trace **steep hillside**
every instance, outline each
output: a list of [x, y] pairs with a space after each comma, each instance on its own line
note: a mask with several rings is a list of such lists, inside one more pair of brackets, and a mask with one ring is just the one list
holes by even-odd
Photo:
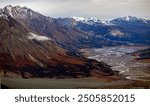
[[50, 37], [43, 35], [35, 30], [28, 27], [24, 24], [20, 23], [22, 21], [17, 21], [11, 16], [2, 11], [0, 13], [0, 67], [0, 75], [4, 77], [21, 77], [25, 78], [38, 77], [44, 77], [48, 78], [53, 77], [59, 78], [60, 77], [75, 77], [73, 78], [80, 77], [95, 76], [95, 74], [100, 76], [111, 75], [115, 75], [112, 71], [109, 66], [104, 63], [95, 61], [93, 60], [83, 59], [76, 57], [67, 55], [65, 50], [58, 46]]

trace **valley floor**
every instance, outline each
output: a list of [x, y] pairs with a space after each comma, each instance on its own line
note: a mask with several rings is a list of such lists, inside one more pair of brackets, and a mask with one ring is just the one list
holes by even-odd
[[99, 61], [102, 61], [106, 63], [111, 66], [114, 71], [119, 71], [119, 73], [120, 77], [116, 76], [112, 76], [106, 77], [108, 76], [103, 77], [95, 78], [97, 77], [79, 78], [56, 79], [40, 78], [29, 79], [15, 78], [1, 78], [1, 82], [2, 88], [15, 88], [13, 89], [20, 88], [24, 88], [28, 89], [37, 88], [42, 89], [40, 88], [47, 89], [77, 89], [81, 88], [88, 89], [88, 88], [95, 89], [107, 89], [105, 88], [116, 89], [120, 88], [123, 89], [143, 88], [150, 88], [150, 63], [148, 62], [136, 61], [135, 59], [136, 57], [131, 55], [131, 53], [136, 51], [139, 50], [147, 48], [148, 47], [137, 47], [131, 46], [133, 47], [125, 46], [116, 47], [107, 47], [99, 49], [82, 49], [81, 51], [85, 57], [92, 59], [95, 59]]
[[[117, 46], [115, 47], [108, 47], [97, 49], [82, 49], [81, 51], [86, 57], [91, 59], [95, 59], [99, 61], [102, 61], [111, 66], [112, 69], [115, 70], [119, 71], [120, 75], [126, 76], [124, 77], [127, 79], [133, 81], [137, 81], [145, 83], [146, 82], [150, 83], [150, 61], [140, 60], [141, 61], [134, 60], [138, 57], [132, 55], [132, 53], [138, 51], [138, 50], [142, 50], [148, 48], [148, 47], [139, 46], [141, 47], [132, 46]], [[148, 85], [150, 85], [149, 83]], [[142, 85], [141, 86], [142, 88]]]

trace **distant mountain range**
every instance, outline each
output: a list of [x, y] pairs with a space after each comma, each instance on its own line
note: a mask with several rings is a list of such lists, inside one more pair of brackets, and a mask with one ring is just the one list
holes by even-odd
[[96, 19], [90, 18], [86, 19], [78, 17], [61, 18], [57, 19], [65, 26], [70, 28], [76, 28], [88, 34], [89, 35], [87, 39], [81, 39], [86, 42], [86, 41], [93, 40], [93, 41], [97, 47], [106, 46], [125, 45], [150, 45], [150, 20], [146, 20], [141, 18], [131, 17], [133, 16], [126, 16], [128, 17], [123, 17], [115, 19], [111, 21], [101, 21], [100, 19]]
[[69, 77], [73, 77], [92, 76], [94, 72], [99, 75], [115, 75], [112, 71], [109, 66], [102, 62], [98, 62], [94, 60], [85, 59], [77, 55], [77, 51], [82, 48], [87, 48], [108, 46], [129, 45], [150, 45], [150, 20], [147, 20], [130, 16], [126, 17], [118, 18], [111, 21], [101, 21], [100, 19], [88, 18], [88, 19], [76, 17], [58, 18], [53, 18], [45, 16], [26, 7], [14, 6], [9, 5], [0, 10], [0, 69], [6, 77], [10, 72], [17, 76], [17, 75], [21, 75], [23, 77], [61, 77], [67, 76]]

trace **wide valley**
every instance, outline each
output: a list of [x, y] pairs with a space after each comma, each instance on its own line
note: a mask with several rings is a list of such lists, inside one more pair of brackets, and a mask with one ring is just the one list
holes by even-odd
[[122, 76], [120, 79], [116, 78], [113, 76], [110, 80], [110, 77], [92, 78], [93, 77], [87, 78], [80, 78], [74, 79], [76, 78], [58, 79], [36, 78], [27, 79], [17, 78], [1, 78], [1, 82], [2, 88], [30, 88], [28, 89], [35, 88], [49, 88], [47, 89], [60, 88], [102, 88], [100, 89], [110, 88], [150, 88], [150, 62], [143, 62], [135, 60], [136, 57], [132, 55], [132, 53], [139, 50], [146, 49], [147, 47], [124, 46], [118, 46], [116, 47], [109, 47], [99, 48], [87, 49], [83, 49], [79, 52], [82, 52], [84, 56], [91, 59], [95, 59], [101, 62], [101, 61], [106, 63], [111, 66], [111, 67], [114, 71], [118, 71], [120, 76]]
[[117, 46], [115, 47], [106, 47], [102, 48], [86, 49], [82, 49], [81, 52], [88, 58], [92, 59], [96, 59], [96, 60], [104, 62], [111, 66], [111, 68], [115, 71], [120, 71], [118, 72], [126, 77], [126, 79], [132, 80], [145, 81], [150, 81], [150, 62], [144, 62], [135, 60], [137, 57], [131, 54], [134, 52], [148, 48], [149, 47], [145, 47], [139, 46], [141, 47], [129, 46]]

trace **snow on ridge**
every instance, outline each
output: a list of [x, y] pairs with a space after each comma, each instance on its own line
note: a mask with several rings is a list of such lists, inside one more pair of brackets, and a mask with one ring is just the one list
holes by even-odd
[[76, 21], [87, 22], [88, 23], [90, 21], [94, 21], [95, 22], [99, 19], [93, 18], [87, 18], [72, 16], [74, 17], [70, 17], [68, 18], [72, 18], [76, 20]]
[[104, 25], [115, 25], [109, 21], [100, 20], [102, 21], [100, 22]]
[[74, 16], [73, 17], [69, 17], [75, 19], [77, 21], [85, 21], [86, 19], [82, 17], [78, 17]]
[[92, 25], [97, 23], [105, 25], [115, 25], [109, 21], [101, 20], [98, 18], [89, 17], [91, 18], [76, 17], [70, 17], [68, 18], [72, 18], [79, 22], [82, 22], [87, 24], [91, 24]]
[[145, 19], [133, 16], [128, 16], [124, 17], [120, 17], [119, 19], [127, 21], [132, 21], [139, 20], [145, 22], [143, 23], [147, 23], [147, 20]]
[[70, 17], [68, 18], [73, 18], [74, 19], [78, 22], [86, 23], [87, 24], [91, 24], [91, 25], [95, 23], [101, 23], [100, 19], [93, 18], [89, 18], [77, 17], [73, 16], [75, 17]]
[[91, 17], [86, 20], [96, 22], [101, 22], [101, 20], [97, 18], [96, 18]]
[[7, 13], [6, 14], [14, 18], [19, 17], [23, 18], [28, 16], [28, 15], [32, 16], [35, 14], [31, 11], [28, 12], [29, 9], [30, 11], [30, 9], [24, 6], [24, 7], [17, 6], [13, 6], [9, 5], [5, 7], [4, 6], [3, 11]]
[[124, 16], [126, 17], [121, 17], [117, 19], [128, 21], [135, 20], [139, 19], [139, 18], [132, 16]]
[[124, 20], [129, 21], [131, 17], [129, 16], [128, 16], [124, 18], [126, 19]]
[[51, 39], [45, 36], [38, 35], [31, 32], [30, 31], [30, 36], [28, 36], [28, 39], [32, 39], [30, 40], [35, 39], [39, 41], [44, 41], [51, 40]]
[[13, 6], [9, 5], [5, 7], [7, 9], [8, 13], [11, 17], [13, 17], [12, 10]]

